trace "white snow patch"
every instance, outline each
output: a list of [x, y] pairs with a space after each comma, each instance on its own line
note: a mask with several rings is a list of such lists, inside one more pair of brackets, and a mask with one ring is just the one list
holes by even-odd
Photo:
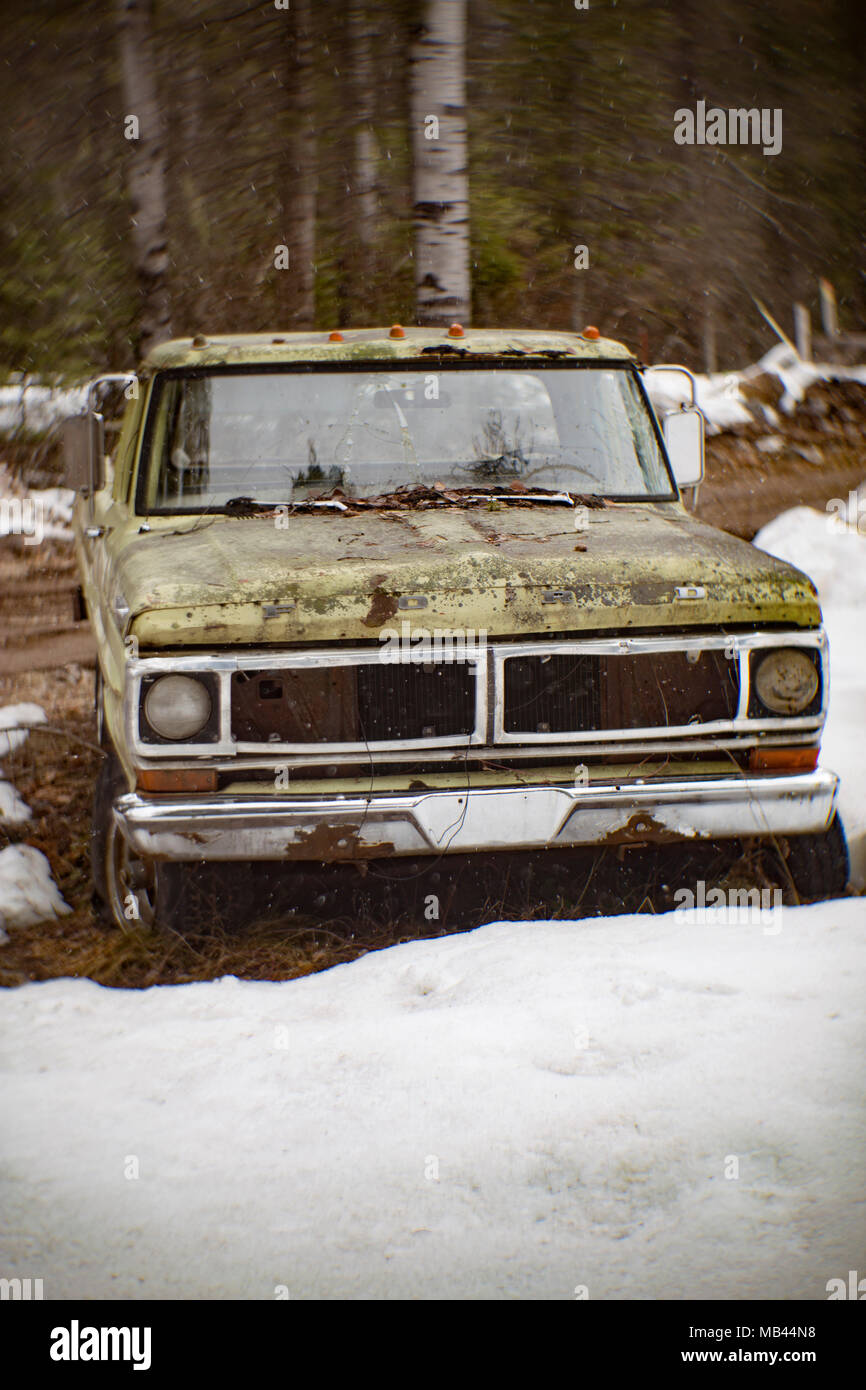
[[32, 813], [13, 785], [0, 774], [0, 824], [15, 824], [22, 823], [30, 819]]
[[28, 737], [30, 728], [46, 722], [46, 715], [42, 707], [32, 702], [22, 702], [17, 704], [0, 707], [0, 757], [8, 755], [10, 751], [23, 745]]
[[[29, 735], [29, 728], [46, 721], [45, 711], [36, 703], [26, 702], [0, 708], [0, 757], [6, 756], [13, 750], [23, 745]], [[17, 791], [5, 778], [0, 767], [0, 824], [21, 823], [31, 818], [30, 810]]]
[[[741, 373], [720, 373], [711, 375], [694, 374], [697, 404], [705, 416], [709, 432], [714, 433], [751, 422], [753, 417], [740, 392]], [[652, 403], [660, 418], [692, 398], [688, 380], [679, 373], [659, 372], [649, 369], [644, 374], [644, 382]]]
[[[781, 418], [773, 407], [757, 401], [750, 401], [742, 394], [742, 386], [765, 374], [777, 376], [783, 388], [779, 407], [787, 416], [792, 414], [810, 386], [817, 381], [851, 380], [866, 384], [866, 365], [850, 366], [807, 362], [785, 344], [779, 343], [769, 350], [758, 362], [740, 370], [709, 374], [694, 373], [697, 403], [705, 417], [710, 435], [748, 424], [759, 418], [777, 426]], [[681, 375], [649, 369], [644, 373], [644, 382], [650, 398], [660, 417], [690, 399], [691, 392], [686, 378]]]
[[0, 387], [0, 431], [10, 431], [25, 428], [41, 432], [67, 418], [82, 413], [87, 407], [87, 386], [67, 388], [26, 383]]
[[0, 535], [24, 534], [30, 544], [46, 539], [72, 540], [73, 536], [71, 525], [77, 493], [70, 489], [62, 487], [27, 490], [0, 464]]
[[44, 854], [31, 845], [9, 845], [0, 851], [0, 931], [7, 927], [24, 927], [68, 913], [72, 910], [65, 902], [52, 878], [50, 866]]

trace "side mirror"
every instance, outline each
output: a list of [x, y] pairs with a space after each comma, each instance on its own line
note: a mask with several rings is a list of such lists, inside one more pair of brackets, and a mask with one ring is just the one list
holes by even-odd
[[62, 438], [64, 461], [64, 481], [69, 488], [86, 493], [91, 497], [105, 485], [105, 424], [100, 402], [104, 397], [104, 389], [113, 385], [124, 385], [127, 399], [138, 398], [138, 379], [135, 373], [105, 373], [88, 384], [86, 397], [87, 407], [84, 414], [66, 420], [62, 426]]
[[666, 448], [677, 485], [680, 489], [697, 487], [704, 478], [704, 421], [702, 413], [696, 407], [684, 407], [677, 411], [666, 415], [662, 423]]
[[85, 491], [92, 495], [104, 485], [105, 434], [103, 416], [93, 411], [89, 411], [83, 415], [72, 417], [64, 421], [62, 427], [62, 436], [64, 463], [64, 479], [66, 486], [77, 491]]
[[[693, 503], [697, 503], [697, 489], [704, 478], [704, 417], [697, 405], [696, 383], [693, 374], [683, 366], [671, 364], [658, 364], [646, 370], [645, 385], [657, 418], [661, 423], [667, 453], [678, 489], [694, 488]], [[666, 373], [686, 377], [689, 402], [682, 400], [683, 391], [669, 386], [666, 390], [660, 380]]]

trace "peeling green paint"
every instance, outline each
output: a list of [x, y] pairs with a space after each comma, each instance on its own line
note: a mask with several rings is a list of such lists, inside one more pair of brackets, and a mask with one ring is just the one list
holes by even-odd
[[[568, 507], [504, 507], [492, 522], [489, 512], [446, 507], [402, 513], [405, 524], [396, 528], [376, 511], [349, 516], [325, 511], [291, 517], [289, 528], [277, 529], [270, 518], [211, 517], [205, 526], [179, 528], [173, 518], [152, 519], [152, 530], [140, 535], [134, 527], [112, 537], [118, 580], [132, 614], [132, 630], [143, 646], [368, 642], [400, 618], [420, 627], [485, 629], [491, 636], [577, 631], [787, 624], [814, 627], [821, 619], [812, 581], [789, 565], [694, 519], [678, 504], [617, 504], [592, 513], [578, 550]], [[427, 606], [410, 612], [397, 609], [400, 596], [425, 597]], [[704, 588], [705, 598], [680, 599], [675, 591], [684, 585]], [[291, 606], [289, 611], [266, 617], [265, 605]], [[574, 597], [560, 600], [549, 596], [564, 591]]]

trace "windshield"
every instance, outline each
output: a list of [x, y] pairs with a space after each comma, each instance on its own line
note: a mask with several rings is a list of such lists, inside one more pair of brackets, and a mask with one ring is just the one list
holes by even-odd
[[306, 503], [333, 495], [369, 499], [420, 486], [468, 490], [527, 490], [627, 498], [672, 497], [672, 487], [645, 401], [631, 371], [612, 368], [525, 368], [429, 370], [424, 363], [417, 369], [361, 371], [253, 371], [163, 375], [158, 381], [149, 427], [149, 451], [139, 490], [137, 510], [179, 512], [218, 509], [243, 501], [267, 506]]

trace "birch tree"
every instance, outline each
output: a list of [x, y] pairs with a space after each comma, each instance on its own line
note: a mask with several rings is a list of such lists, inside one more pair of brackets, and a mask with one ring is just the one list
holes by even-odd
[[365, 4], [352, 3], [349, 12], [349, 27], [351, 46], [352, 86], [354, 110], [353, 209], [357, 237], [361, 248], [360, 267], [362, 281], [369, 269], [370, 253], [375, 238], [377, 209], [376, 190], [376, 154], [373, 127], [374, 94], [369, 22]]
[[414, 196], [416, 319], [420, 325], [440, 324], [449, 317], [467, 323], [470, 312], [468, 176], [465, 100], [465, 62], [466, 0], [426, 0], [422, 17], [410, 45], [410, 105], [412, 129]]
[[169, 291], [167, 279], [169, 266], [166, 211], [164, 125], [157, 93], [152, 34], [153, 0], [117, 0], [124, 103], [124, 135], [127, 139], [126, 184], [130, 204], [134, 259], [140, 294], [137, 348], [143, 357], [156, 344], [171, 336]]

